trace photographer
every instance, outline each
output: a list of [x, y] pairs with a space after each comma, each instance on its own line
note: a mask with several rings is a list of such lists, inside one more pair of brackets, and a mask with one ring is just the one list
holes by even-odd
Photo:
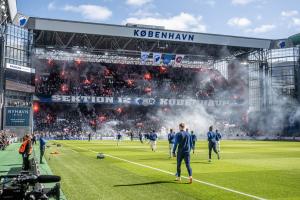
[[32, 148], [30, 135], [26, 134], [23, 139], [23, 141], [19, 149], [19, 153], [22, 154], [23, 162], [23, 170], [29, 170], [30, 166], [29, 161], [29, 156], [30, 156], [32, 152]]

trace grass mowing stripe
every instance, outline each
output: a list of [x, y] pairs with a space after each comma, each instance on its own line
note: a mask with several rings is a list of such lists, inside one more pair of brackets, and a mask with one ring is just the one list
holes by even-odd
[[[206, 185], [220, 189], [234, 193], [246, 196], [254, 199], [261, 200], [267, 200], [267, 199], [253, 195], [242, 192], [232, 189], [221, 186], [207, 182], [196, 179], [193, 178], [193, 181]], [[103, 154], [106, 155], [108, 157], [123, 161], [129, 163], [140, 166], [146, 168], [162, 172], [174, 176], [174, 173], [164, 170], [146, 165], [145, 165], [135, 162], [121, 158], [107, 154]], [[79, 148], [85, 150], [87, 150], [94, 153], [99, 153], [97, 152], [89, 149], [85, 149], [81, 147], [77, 147], [72, 145], [65, 145], [70, 147]], [[188, 180], [188, 177], [184, 176], [181, 177]]]

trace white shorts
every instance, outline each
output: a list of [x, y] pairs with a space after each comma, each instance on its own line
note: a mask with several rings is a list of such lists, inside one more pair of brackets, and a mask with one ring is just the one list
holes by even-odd
[[152, 141], [152, 139], [150, 142], [151, 148], [155, 148], [156, 146], [156, 141]]

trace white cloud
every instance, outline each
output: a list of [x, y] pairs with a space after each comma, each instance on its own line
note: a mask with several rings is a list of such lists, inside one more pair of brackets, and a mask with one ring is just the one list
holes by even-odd
[[293, 25], [296, 26], [300, 26], [300, 18], [293, 18], [292, 21]]
[[99, 21], [100, 20], [105, 20], [112, 16], [112, 11], [107, 8], [102, 6], [86, 4], [84, 4], [82, 5], [75, 6], [71, 5], [64, 5], [66, 6], [62, 9], [65, 11], [70, 12], [74, 12], [79, 13], [86, 19]]
[[281, 12], [281, 16], [286, 17], [290, 17], [298, 15], [298, 11], [296, 10], [290, 10], [288, 11], [283, 11]]
[[52, 10], [56, 9], [55, 2], [53, 1], [49, 3], [48, 6], [48, 10]]
[[124, 21], [123, 22], [124, 24], [129, 23], [140, 24], [149, 25], [164, 26], [166, 29], [177, 30], [191, 31], [198, 32], [206, 32], [206, 27], [203, 23], [202, 20], [202, 16], [195, 16], [188, 13], [183, 12], [178, 15], [167, 18], [155, 17], [146, 17], [142, 18], [132, 17], [128, 18]]
[[136, 6], [141, 6], [145, 4], [149, 3], [153, 0], [128, 0], [125, 2], [129, 5]]
[[232, 2], [231, 0], [232, 4], [237, 5], [246, 5], [255, 1], [257, 0], [232, 0]]
[[251, 29], [247, 29], [246, 32], [249, 32], [257, 34], [261, 33], [265, 33], [270, 31], [276, 28], [276, 26], [272, 24], [264, 24], [266, 25], [262, 25], [258, 27]]
[[227, 23], [229, 26], [236, 27], [246, 27], [250, 25], [251, 25], [252, 22], [249, 19], [245, 18], [234, 17], [234, 18], [229, 19]]

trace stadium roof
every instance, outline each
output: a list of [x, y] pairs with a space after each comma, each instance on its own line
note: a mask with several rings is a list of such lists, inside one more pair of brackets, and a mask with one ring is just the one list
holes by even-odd
[[178, 54], [184, 54], [191, 57], [197, 55], [197, 61], [200, 57], [204, 59], [213, 60], [219, 59], [231, 56], [235, 56], [260, 49], [269, 49], [271, 44], [272, 40], [266, 39], [253, 38], [222, 35], [204, 33], [188, 32], [172, 30], [168, 30], [161, 28], [136, 26], [132, 25], [128, 26], [83, 22], [30, 17], [26, 27], [34, 32], [35, 47], [39, 48], [51, 47], [57, 49], [66, 49], [83, 48], [90, 53], [111, 52], [123, 53], [123, 55], [136, 57], [140, 56], [140, 51], [156, 52]]
[[[262, 48], [266, 49], [270, 47], [271, 40], [267, 39], [263, 39], [242, 37], [223, 35], [189, 32], [178, 31], [161, 29], [145, 28], [130, 26], [117, 25], [94, 23], [60, 20], [55, 19], [33, 18], [29, 18], [28, 29], [53, 31], [78, 33], [98, 35], [115, 36], [122, 37], [139, 38], [161, 40], [166, 40], [180, 42], [191, 42], [195, 43], [208, 44], [221, 45], [243, 47], [258, 48]], [[173, 32], [174, 36], [172, 37]], [[166, 35], [162, 34], [166, 33]]]

